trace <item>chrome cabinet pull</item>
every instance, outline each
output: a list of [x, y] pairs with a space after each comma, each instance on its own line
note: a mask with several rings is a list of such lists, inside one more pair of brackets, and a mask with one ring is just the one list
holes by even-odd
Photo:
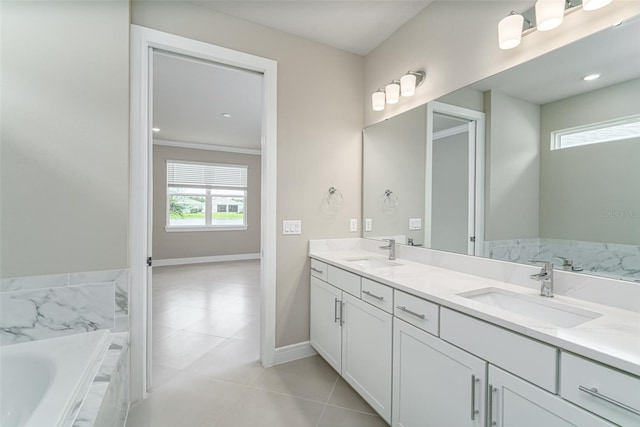
[[339, 319], [338, 310], [338, 306], [339, 300], [336, 298], [334, 298], [334, 323], [337, 323]]
[[600, 399], [626, 410], [636, 415], [640, 415], [640, 411], [627, 405], [609, 397], [599, 393], [596, 387], [589, 388], [579, 385], [578, 389], [581, 391], [586, 393], [592, 396]]
[[363, 290], [362, 293], [374, 298], [380, 301], [384, 301], [384, 297], [380, 296], [378, 296], [372, 293], [367, 290]]
[[476, 394], [476, 385], [479, 381], [480, 380], [476, 378], [475, 374], [471, 374], [471, 411], [470, 416], [471, 414], [471, 420], [475, 420], [475, 416], [481, 412], [475, 408]]
[[311, 267], [311, 270], [318, 273], [323, 274], [323, 270], [317, 269], [315, 267]]
[[397, 306], [396, 308], [404, 312], [419, 318], [423, 320], [425, 320], [426, 316], [424, 314], [420, 314], [410, 310], [405, 307], [407, 306]]
[[340, 324], [341, 326], [344, 325], [344, 318], [343, 316], [345, 304], [344, 302], [341, 302], [340, 307]]
[[488, 390], [489, 392], [487, 397], [488, 403], [487, 402], [488, 408], [488, 420], [490, 424], [494, 426], [497, 425], [497, 421], [493, 420], [493, 393], [497, 391], [498, 390], [491, 385], [493, 384], [489, 384], [488, 386]]

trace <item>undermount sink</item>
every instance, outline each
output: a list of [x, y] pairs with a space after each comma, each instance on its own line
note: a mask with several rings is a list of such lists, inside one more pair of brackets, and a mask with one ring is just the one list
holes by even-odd
[[403, 264], [381, 258], [371, 257], [358, 257], [354, 258], [349, 258], [343, 259], [348, 262], [353, 263], [357, 266], [364, 269], [371, 268], [373, 269], [378, 268], [382, 268], [393, 267], [398, 266]]
[[483, 304], [519, 315], [542, 321], [558, 327], [571, 328], [592, 320], [602, 316], [601, 313], [586, 310], [559, 303], [541, 296], [525, 295], [497, 288], [484, 288], [482, 289], [459, 293], [457, 295]]

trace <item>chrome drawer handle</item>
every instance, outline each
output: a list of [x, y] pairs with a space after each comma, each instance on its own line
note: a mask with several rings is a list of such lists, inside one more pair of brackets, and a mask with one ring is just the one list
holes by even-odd
[[497, 392], [497, 388], [493, 387], [493, 385], [489, 383], [488, 388], [488, 397], [487, 395], [488, 403], [487, 402], [488, 410], [488, 421], [491, 426], [494, 426], [498, 424], [497, 421], [493, 420], [493, 393]]
[[425, 320], [426, 316], [424, 314], [420, 314], [410, 310], [405, 307], [407, 306], [397, 306], [396, 308], [402, 311], [419, 318], [423, 320]]
[[637, 415], [640, 415], [640, 411], [627, 405], [609, 397], [599, 393], [596, 387], [589, 388], [579, 385], [578, 389], [581, 391], [619, 407]]
[[317, 269], [315, 267], [311, 267], [311, 270], [320, 274], [323, 274], [323, 270]]
[[380, 296], [378, 296], [366, 290], [363, 290], [362, 293], [374, 298], [380, 301], [384, 301], [384, 297]]
[[480, 380], [476, 378], [475, 374], [472, 374], [471, 377], [471, 420], [475, 420], [475, 416], [479, 414], [480, 411], [475, 408], [476, 392], [476, 385]]
[[334, 298], [334, 323], [337, 323], [340, 318], [338, 312], [338, 303], [341, 301], [336, 298]]

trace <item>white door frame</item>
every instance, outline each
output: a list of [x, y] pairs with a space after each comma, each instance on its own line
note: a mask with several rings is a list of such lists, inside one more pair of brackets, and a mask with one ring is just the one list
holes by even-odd
[[[469, 131], [470, 148], [469, 153], [469, 180], [475, 180], [475, 191], [469, 195], [469, 206], [470, 210], [469, 229], [474, 229], [475, 242], [468, 242], [468, 252], [479, 256], [483, 255], [484, 237], [484, 213], [485, 149], [485, 113], [439, 102], [433, 102], [427, 103], [426, 138], [425, 197], [425, 210], [424, 247], [431, 247], [431, 236], [432, 184], [433, 165], [432, 161], [433, 147], [433, 120], [434, 113], [439, 113], [473, 122], [475, 126], [470, 124]], [[475, 144], [471, 144], [472, 139], [475, 139]]]
[[272, 60], [131, 24], [130, 153], [130, 202], [129, 235], [130, 299], [130, 346], [131, 356], [130, 397], [133, 402], [143, 399], [147, 392], [147, 340], [148, 324], [147, 320], [148, 276], [146, 260], [151, 248], [148, 247], [149, 223], [148, 218], [149, 210], [148, 201], [150, 184], [149, 173], [149, 162], [152, 151], [151, 119], [150, 62], [154, 48], [263, 73], [263, 84], [261, 202], [261, 270], [260, 274], [261, 304], [261, 331], [260, 352], [262, 364], [268, 366], [274, 364], [275, 352], [276, 248], [276, 228], [277, 70], [277, 62]]

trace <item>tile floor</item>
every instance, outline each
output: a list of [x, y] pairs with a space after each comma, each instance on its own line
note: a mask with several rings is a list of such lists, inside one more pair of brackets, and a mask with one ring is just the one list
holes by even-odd
[[243, 261], [153, 268], [153, 385], [149, 397], [131, 407], [127, 422], [127, 427], [307, 427], [374, 427], [386, 425], [334, 370], [318, 356], [308, 358], [265, 369], [261, 367], [259, 360], [259, 261]]

